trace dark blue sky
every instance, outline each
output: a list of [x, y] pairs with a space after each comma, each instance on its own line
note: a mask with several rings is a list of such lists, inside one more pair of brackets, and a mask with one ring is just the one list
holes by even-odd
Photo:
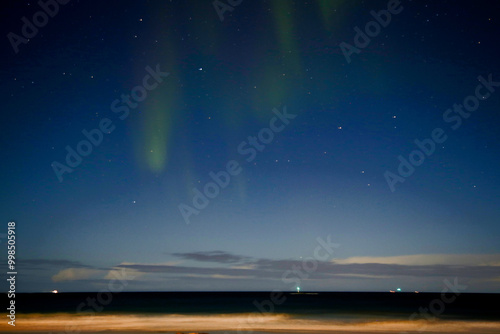
[[[402, 285], [405, 290], [441, 291], [445, 279], [467, 282], [468, 291], [500, 291], [499, 121], [500, 77], [498, 38], [500, 31], [500, 6], [490, 1], [244, 1], [219, 15], [212, 1], [70, 1], [50, 2], [51, 18], [36, 1], [2, 4], [3, 57], [2, 72], [3, 113], [0, 216], [6, 234], [8, 220], [16, 220], [20, 291], [90, 291], [105, 286], [114, 272], [129, 272], [128, 290], [290, 290], [296, 285], [312, 290], [365, 290], [386, 291]], [[292, 284], [282, 276], [294, 266], [303, 267], [309, 256], [318, 266]], [[328, 238], [339, 246], [326, 258], [315, 258], [315, 248]], [[382, 28], [370, 13], [388, 9], [394, 12]], [[397, 172], [401, 159], [417, 164], [410, 176]], [[363, 33], [368, 23], [368, 45], [356, 44], [357, 26]], [[66, 160], [68, 150], [81, 153], [71, 167]], [[442, 129], [441, 142], [428, 143], [435, 129]], [[430, 154], [420, 153], [414, 140], [425, 141]], [[223, 188], [214, 184], [210, 173], [218, 173]], [[22, 26], [34, 21], [40, 25], [34, 32]], [[209, 197], [192, 204], [198, 191]], [[358, 50], [346, 57], [342, 45]], [[404, 182], [387, 182], [387, 173]], [[92, 133], [94, 145], [81, 131]], [[471, 103], [459, 111], [452, 106]]]

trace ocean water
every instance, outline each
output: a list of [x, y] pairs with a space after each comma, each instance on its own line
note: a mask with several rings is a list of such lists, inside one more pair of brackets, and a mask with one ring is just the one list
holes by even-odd
[[[0, 325], [0, 332], [11, 332], [69, 333], [107, 331], [118, 332], [191, 333], [195, 332], [216, 333], [269, 333], [273, 332], [292, 333], [300, 332], [337, 333], [413, 332], [442, 333], [460, 332], [469, 333], [500, 333], [500, 294], [462, 294], [458, 295], [434, 293], [378, 293], [348, 292], [336, 293], [330, 292], [308, 293], [236, 292], [183, 292], [175, 293], [157, 292], [139, 293], [123, 292], [104, 294], [92, 293], [16, 294], [16, 327], [8, 326], [6, 321]], [[4, 294], [5, 306], [8, 300]]]

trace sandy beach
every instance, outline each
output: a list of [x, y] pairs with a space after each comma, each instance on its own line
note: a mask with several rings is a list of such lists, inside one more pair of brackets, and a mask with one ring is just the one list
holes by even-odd
[[31, 333], [88, 333], [97, 332], [122, 333], [208, 333], [212, 334], [233, 333], [379, 333], [399, 333], [403, 332], [412, 333], [500, 333], [500, 322], [488, 321], [464, 321], [460, 320], [420, 321], [397, 320], [354, 322], [344, 322], [328, 320], [312, 320], [298, 319], [279, 314], [266, 316], [255, 314], [211, 315], [146, 315], [142, 316], [129, 314], [92, 316], [77, 316], [66, 314], [42, 315], [33, 314], [29, 315], [20, 314], [16, 322], [15, 330], [5, 322], [0, 325], [0, 332], [11, 333], [18, 332]]

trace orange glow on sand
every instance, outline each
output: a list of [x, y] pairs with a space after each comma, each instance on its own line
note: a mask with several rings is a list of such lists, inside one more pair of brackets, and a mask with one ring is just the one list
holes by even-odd
[[[271, 315], [262, 315], [255, 313], [211, 316], [205, 315], [172, 315], [144, 316], [123, 314], [119, 315], [79, 315], [59, 314], [45, 315], [37, 314], [25, 315], [19, 314], [16, 325], [16, 332], [50, 331], [90, 332], [101, 331], [108, 331], [117, 333], [132, 332], [200, 332], [227, 331], [282, 332], [291, 333], [296, 332], [319, 333], [323, 334], [345, 332], [353, 333], [357, 332], [370, 333], [399, 333], [403, 331], [417, 332], [448, 333], [500, 333], [500, 322], [460, 321], [434, 321], [436, 322], [403, 320], [371, 321], [353, 323], [331, 320], [322, 321], [293, 318], [289, 316], [277, 314]], [[12, 327], [4, 323], [0, 325], [0, 332], [12, 331]]]

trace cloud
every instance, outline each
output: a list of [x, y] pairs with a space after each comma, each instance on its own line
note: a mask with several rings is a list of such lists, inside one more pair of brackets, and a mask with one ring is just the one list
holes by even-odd
[[61, 271], [52, 277], [52, 281], [55, 282], [72, 281], [79, 280], [83, 280], [96, 277], [100, 274], [102, 275], [102, 271], [100, 270], [85, 268], [68, 268]]
[[241, 269], [248, 270], [252, 270], [257, 268], [257, 265], [254, 263], [250, 264], [245, 264], [232, 266], [229, 268], [236, 269]]
[[500, 266], [500, 254], [420, 254], [416, 255], [391, 256], [385, 257], [351, 257], [344, 259], [338, 259], [332, 260], [333, 263], [340, 264], [386, 264], [409, 265], [421, 266], [424, 265], [443, 265], [482, 266]]
[[[51, 278], [53, 282], [84, 280], [95, 283], [100, 283], [107, 282], [111, 280], [128, 281], [138, 278], [142, 274], [135, 270], [122, 267], [118, 266], [104, 269], [78, 268], [69, 268], [60, 271]], [[123, 263], [120, 265], [126, 265], [131, 263]]]
[[335, 275], [340, 277], [355, 278], [374, 278], [378, 279], [385, 278], [392, 278], [391, 276], [377, 275], [359, 274], [352, 274], [346, 273], [344, 274], [337, 274]]
[[[122, 262], [120, 265], [109, 270], [103, 279], [108, 280], [113, 280], [118, 279], [122, 281], [129, 281], [137, 278], [143, 274], [137, 271], [138, 270], [128, 269], [119, 266], [131, 264], [133, 263]], [[173, 262], [171, 263], [167, 263], [164, 265], [171, 265], [176, 264]]]
[[235, 263], [243, 261], [247, 261], [249, 258], [248, 257], [231, 254], [223, 251], [208, 251], [206, 252], [200, 252], [178, 253], [173, 253], [172, 255], [183, 258], [184, 259], [197, 261], [202, 262], [229, 263]]
[[239, 276], [223, 275], [215, 274], [210, 276], [211, 278], [224, 279], [251, 279], [255, 277], [253, 276]]
[[249, 270], [245, 269], [241, 269], [222, 267], [204, 267], [186, 266], [182, 266], [167, 264], [157, 264], [135, 263], [129, 264], [122, 264], [116, 267], [120, 268], [124, 268], [134, 270], [140, 273], [162, 273], [176, 275], [204, 275], [209, 276], [213, 275], [240, 276], [244, 276], [249, 274]]
[[19, 265], [27, 269], [40, 269], [45, 270], [52, 269], [55, 267], [61, 267], [82, 268], [92, 268], [91, 266], [85, 265], [77, 261], [64, 260], [54, 259], [26, 259], [19, 262]]
[[462, 280], [471, 280], [483, 287], [479, 282], [489, 282], [488, 290], [498, 286], [500, 274], [500, 254], [468, 254], [464, 255], [444, 254], [424, 254], [382, 257], [352, 257], [327, 261], [301, 260], [252, 258], [221, 251], [208, 252], [174, 253], [181, 258], [201, 262], [190, 266], [182, 265], [182, 261], [159, 263], [145, 263], [123, 262], [115, 266], [106, 268], [93, 268], [77, 262], [59, 260], [35, 261], [29, 264], [61, 266], [75, 264], [80, 265], [62, 270], [52, 277], [53, 282], [71, 281], [84, 281], [90, 284], [106, 284], [110, 280], [119, 277], [130, 283], [129, 287], [140, 287], [156, 285], [161, 287], [167, 281], [175, 280], [185, 282], [185, 289], [218, 287], [220, 289], [236, 288], [235, 281], [244, 282], [250, 286], [258, 280], [261, 286], [275, 287], [290, 283], [293, 279], [308, 280], [315, 286], [342, 286], [343, 282], [355, 279], [362, 286], [369, 281], [378, 281], [383, 287], [389, 280], [424, 279], [428, 281], [439, 281], [445, 278], [458, 277]]
[[120, 264], [119, 267], [131, 269], [143, 274], [163, 274], [167, 277], [205, 277], [220, 278], [225, 277], [240, 278], [257, 277], [261, 279], [282, 280], [283, 274], [288, 273], [288, 277], [298, 277], [297, 270], [305, 273], [305, 266], [309, 268], [314, 265], [314, 270], [307, 271], [307, 279], [323, 280], [344, 279], [354, 278], [359, 279], [383, 279], [400, 277], [419, 277], [423, 278], [442, 277], [462, 277], [491, 280], [497, 278], [500, 274], [500, 266], [498, 266], [498, 255], [457, 255], [435, 254], [382, 257], [353, 257], [328, 261], [305, 262], [298, 260], [253, 259], [230, 254], [225, 252], [202, 252], [198, 253], [183, 253], [189, 255], [185, 257], [194, 258], [190, 254], [197, 254], [195, 258], [201, 258], [207, 261], [224, 264], [235, 260], [247, 261], [230, 267], [224, 266], [183, 266], [176, 264], [158, 264], [136, 263]]

